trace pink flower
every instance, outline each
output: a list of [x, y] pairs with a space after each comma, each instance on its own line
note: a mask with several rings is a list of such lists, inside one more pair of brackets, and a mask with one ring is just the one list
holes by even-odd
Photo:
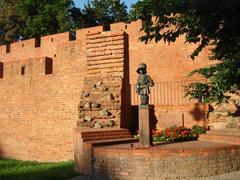
[[184, 135], [182, 136], [187, 135], [189, 134], [189, 131], [187, 130], [183, 130], [182, 132], [181, 130], [181, 135]]

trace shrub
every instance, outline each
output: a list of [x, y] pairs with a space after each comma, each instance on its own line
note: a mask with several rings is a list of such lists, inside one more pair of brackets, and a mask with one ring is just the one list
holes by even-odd
[[[156, 129], [152, 130], [153, 140], [154, 141], [162, 141], [177, 142], [186, 141], [197, 140], [200, 134], [206, 133], [206, 128], [197, 125], [190, 128], [192, 129], [180, 126], [174, 126], [170, 128], [167, 128], [163, 130], [158, 130]], [[139, 133], [138, 133], [133, 137], [139, 137]]]
[[206, 127], [202, 127], [198, 125], [194, 125], [196, 126], [193, 126], [191, 132], [195, 134], [202, 134], [206, 133], [207, 128]]

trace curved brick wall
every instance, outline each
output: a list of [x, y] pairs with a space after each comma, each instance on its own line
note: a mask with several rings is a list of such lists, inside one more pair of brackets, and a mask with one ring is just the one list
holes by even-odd
[[228, 145], [209, 148], [205, 147], [185, 150], [177, 148], [175, 149], [154, 149], [150, 150], [146, 149], [142, 150], [139, 149], [133, 150], [117, 148], [95, 147], [93, 151], [94, 153], [94, 161], [92, 169], [95, 176], [102, 176], [106, 179], [120, 179], [122, 180], [127, 179], [132, 180], [151, 179], [171, 179], [186, 178], [203, 177], [215, 175], [238, 170], [240, 169], [240, 146]]

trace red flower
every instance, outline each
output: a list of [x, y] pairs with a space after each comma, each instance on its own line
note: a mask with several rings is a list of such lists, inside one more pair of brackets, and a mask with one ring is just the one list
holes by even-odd
[[156, 129], [152, 129], [152, 135], [155, 135], [157, 131]]
[[160, 137], [163, 136], [163, 132], [161, 131], [156, 131], [155, 133], [155, 137], [156, 136]]
[[189, 134], [189, 131], [187, 130], [183, 130], [182, 132], [181, 130], [181, 135], [184, 135], [182, 136], [187, 135]]

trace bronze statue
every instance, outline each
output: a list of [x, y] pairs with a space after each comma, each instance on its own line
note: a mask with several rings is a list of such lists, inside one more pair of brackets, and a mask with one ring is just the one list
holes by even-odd
[[136, 92], [140, 95], [141, 99], [141, 105], [147, 105], [149, 100], [149, 96], [150, 92], [149, 87], [155, 86], [153, 81], [147, 73], [147, 68], [146, 64], [142, 63], [138, 65], [137, 72], [139, 75], [137, 81], [136, 88]]

